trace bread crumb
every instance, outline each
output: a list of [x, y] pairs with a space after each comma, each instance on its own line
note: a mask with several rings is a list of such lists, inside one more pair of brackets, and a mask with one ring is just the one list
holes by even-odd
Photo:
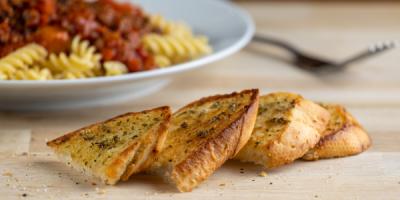
[[259, 174], [259, 176], [264, 177], [266, 177], [268, 175], [265, 171], [261, 171]]
[[14, 175], [10, 172], [5, 172], [1, 175], [11, 177]]
[[101, 188], [96, 187], [95, 189], [97, 194], [100, 194], [101, 195], [106, 193], [106, 190]]
[[222, 187], [226, 185], [225, 183], [221, 183], [221, 184], [218, 185]]

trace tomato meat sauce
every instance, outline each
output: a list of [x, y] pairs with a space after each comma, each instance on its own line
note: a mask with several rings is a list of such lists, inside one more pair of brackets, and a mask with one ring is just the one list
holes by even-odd
[[78, 35], [83, 39], [90, 41], [102, 55], [102, 61], [116, 60], [125, 64], [131, 72], [155, 69], [154, 57], [141, 45], [141, 37], [145, 34], [156, 31], [150, 26], [149, 19], [142, 10], [142, 9], [134, 5], [126, 3], [119, 3], [112, 0], [99, 0], [95, 1], [73, 0], [0, 0], [0, 58], [28, 43], [35, 42], [45, 47], [49, 52], [53, 53], [68, 52], [71, 40]]

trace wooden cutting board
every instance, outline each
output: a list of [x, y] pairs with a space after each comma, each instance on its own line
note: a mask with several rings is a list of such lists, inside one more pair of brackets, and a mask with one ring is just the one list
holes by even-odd
[[93, 179], [86, 177], [57, 161], [54, 155], [43, 147], [43, 151], [37, 152], [31, 152], [31, 143], [40, 143], [44, 146], [45, 141], [32, 140], [30, 131], [26, 130], [17, 131], [3, 130], [0, 134], [0, 170], [1, 174], [0, 185], [0, 194], [7, 199], [124, 199], [196, 199], [204, 198], [209, 199], [283, 199], [289, 198], [294, 199], [381, 199], [383, 194], [386, 199], [399, 199], [400, 195], [400, 137], [387, 134], [372, 135], [373, 141], [378, 144], [383, 143], [389, 144], [386, 146], [376, 145], [366, 152], [357, 156], [342, 158], [309, 162], [303, 161], [298, 161], [293, 164], [275, 170], [267, 171], [266, 177], [259, 174], [265, 170], [261, 167], [250, 164], [245, 164], [234, 161], [229, 161], [198, 188], [190, 193], [179, 193], [174, 187], [163, 182], [160, 178], [149, 175], [137, 175], [127, 182], [122, 182], [114, 186], [106, 186]]
[[[207, 67], [178, 76], [174, 80], [168, 87], [156, 94], [123, 104], [96, 108], [53, 112], [20, 113], [8, 112], [0, 112], [0, 200], [27, 199], [41, 200], [46, 199], [169, 199], [180, 200], [201, 199], [205, 200], [218, 199], [256, 200], [291, 199], [375, 199], [396, 200], [400, 199], [400, 86], [399, 50], [394, 50], [370, 60], [354, 65], [345, 72], [322, 77], [296, 69], [285, 62], [279, 57], [270, 55], [274, 50], [262, 44], [251, 44], [239, 53]], [[311, 162], [300, 161], [273, 171], [267, 171], [267, 177], [258, 176], [264, 169], [254, 165], [229, 161], [198, 188], [190, 193], [179, 193], [172, 187], [156, 177], [144, 175], [135, 176], [130, 181], [121, 183], [115, 186], [105, 186], [78, 173], [59, 162], [45, 145], [46, 139], [51, 139], [88, 124], [130, 111], [137, 111], [163, 105], [170, 105], [176, 109], [195, 99], [209, 95], [240, 90], [246, 88], [259, 88], [264, 93], [275, 91], [290, 91], [302, 94], [307, 98], [324, 102], [334, 102], [344, 104], [364, 126], [370, 134], [374, 145], [365, 153], [352, 157]], [[295, 2], [289, 3], [256, 1], [251, 3], [244, 2], [240, 5], [250, 11], [254, 18], [259, 32], [289, 41], [307, 50], [338, 60], [354, 53], [375, 41], [398, 38], [400, 31], [400, 3], [382, 3], [342, 2], [320, 3]]]

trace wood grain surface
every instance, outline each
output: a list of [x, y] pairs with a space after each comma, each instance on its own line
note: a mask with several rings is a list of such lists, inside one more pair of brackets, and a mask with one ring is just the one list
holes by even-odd
[[[345, 72], [326, 76], [318, 76], [295, 68], [288, 63], [290, 57], [283, 52], [265, 45], [252, 43], [239, 53], [203, 68], [177, 76], [171, 84], [157, 94], [121, 104], [95, 108], [49, 112], [0, 112], [0, 199], [179, 199], [400, 199], [400, 50], [394, 50], [366, 61], [355, 64]], [[372, 137], [373, 145], [367, 152], [357, 156], [313, 162], [298, 162], [269, 172], [265, 178], [258, 175], [263, 169], [257, 166], [230, 161], [220, 169], [198, 188], [190, 193], [179, 193], [171, 186], [152, 176], [139, 175], [116, 186], [105, 186], [72, 170], [58, 161], [45, 145], [45, 141], [88, 124], [130, 111], [137, 111], [162, 105], [170, 105], [176, 109], [197, 98], [213, 94], [236, 91], [247, 88], [260, 88], [263, 93], [274, 91], [290, 91], [299, 93], [306, 97], [317, 101], [341, 103], [345, 105], [365, 127]], [[308, 52], [339, 60], [345, 58], [375, 42], [390, 39], [398, 39], [400, 35], [400, 3], [350, 3], [340, 2], [320, 3], [316, 2], [288, 3], [255, 1], [238, 3], [250, 12], [256, 21], [258, 32], [292, 42]]]

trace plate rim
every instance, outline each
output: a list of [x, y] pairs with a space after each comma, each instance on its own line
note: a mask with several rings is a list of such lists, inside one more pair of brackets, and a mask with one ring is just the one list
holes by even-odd
[[227, 1], [203, 0], [201, 1], [208, 1], [208, 3], [220, 4], [219, 6], [229, 7], [241, 16], [245, 23], [246, 29], [245, 33], [231, 46], [227, 48], [195, 60], [186, 62], [166, 68], [132, 73], [115, 76], [106, 76], [84, 79], [62, 80], [0, 80], [0, 88], [9, 86], [26, 87], [55, 86], [65, 86], [86, 84], [85, 85], [104, 83], [113, 83], [155, 78], [186, 71], [192, 69], [198, 68], [210, 63], [220, 60], [233, 54], [239, 51], [250, 42], [255, 32], [255, 24], [250, 14], [245, 10], [236, 5], [231, 2]]

